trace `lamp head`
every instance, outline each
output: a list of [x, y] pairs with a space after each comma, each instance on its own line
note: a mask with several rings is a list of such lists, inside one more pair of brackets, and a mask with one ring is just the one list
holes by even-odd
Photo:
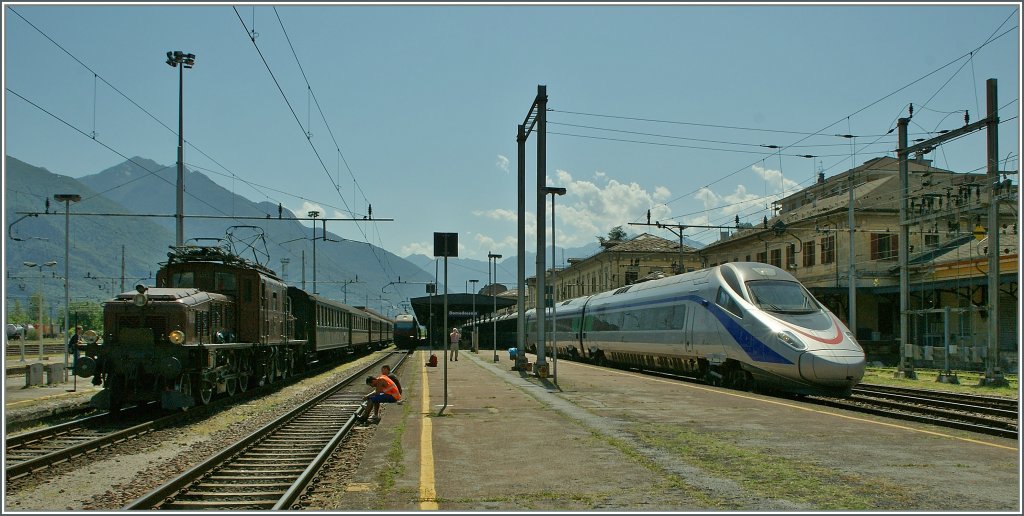
[[81, 196], [77, 194], [55, 194], [54, 196], [55, 200], [63, 202], [78, 202], [81, 200]]

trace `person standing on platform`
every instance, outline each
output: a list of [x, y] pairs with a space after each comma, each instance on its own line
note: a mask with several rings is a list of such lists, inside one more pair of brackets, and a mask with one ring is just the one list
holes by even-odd
[[67, 349], [68, 353], [73, 357], [72, 373], [77, 373], [77, 362], [79, 355], [79, 350], [78, 346], [81, 340], [81, 334], [84, 327], [80, 326], [76, 326], [74, 334], [69, 338]]
[[449, 336], [450, 340], [450, 353], [449, 360], [452, 361], [452, 360], [457, 361], [458, 359], [459, 346], [459, 342], [461, 335], [457, 328], [453, 327]]

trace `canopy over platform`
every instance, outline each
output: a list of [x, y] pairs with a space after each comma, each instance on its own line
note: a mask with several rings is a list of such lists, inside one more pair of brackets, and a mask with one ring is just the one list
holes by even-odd
[[459, 327], [467, 323], [474, 317], [478, 318], [493, 313], [495, 306], [498, 310], [517, 305], [517, 300], [503, 297], [475, 294], [453, 294], [449, 293], [447, 297], [448, 309], [448, 328], [443, 328], [444, 320], [444, 295], [425, 296], [411, 299], [411, 304], [417, 320], [428, 329], [428, 338], [434, 347], [443, 346], [443, 336], [447, 336], [451, 327]]

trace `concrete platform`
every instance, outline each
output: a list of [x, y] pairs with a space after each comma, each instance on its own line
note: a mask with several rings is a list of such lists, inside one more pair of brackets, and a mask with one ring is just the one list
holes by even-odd
[[[514, 370], [506, 351], [493, 363], [491, 350], [461, 351], [459, 362], [439, 361], [437, 368], [425, 367], [429, 354], [419, 349], [399, 373], [405, 392], [404, 405], [386, 405], [356, 477], [347, 483], [338, 505], [325, 510], [562, 511], [707, 511], [711, 510], [796, 511], [862, 508], [869, 510], [1020, 510], [1020, 451], [1017, 441], [943, 429], [808, 405], [790, 400], [663, 379], [566, 361], [557, 362], [558, 383]], [[826, 491], [837, 485], [850, 492], [850, 501]], [[819, 493], [803, 494], [801, 484], [816, 486]], [[447, 364], [447, 401], [445, 405], [445, 369]], [[774, 477], [794, 473], [799, 479]], [[780, 471], [759, 472], [763, 466]]]

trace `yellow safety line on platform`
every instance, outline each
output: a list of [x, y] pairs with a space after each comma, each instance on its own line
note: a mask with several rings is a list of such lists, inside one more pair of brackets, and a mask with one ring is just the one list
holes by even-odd
[[[419, 510], [439, 510], [436, 498], [434, 468], [434, 461], [432, 447], [432, 429], [430, 397], [426, 363], [421, 360], [422, 394], [421, 408], [422, 414], [420, 468], [420, 501]], [[423, 355], [415, 354], [421, 359]]]
[[[774, 404], [820, 414], [863, 422], [931, 435], [1003, 449], [1015, 451], [1019, 448], [974, 439], [956, 436], [939, 432], [915, 428], [902, 425], [824, 411], [804, 406], [773, 400], [755, 397], [739, 393], [720, 390], [679, 382], [669, 381], [638, 374], [612, 370], [607, 371], [661, 383], [683, 386], [689, 388], [757, 401]], [[578, 364], [587, 367], [597, 367], [584, 364]]]

